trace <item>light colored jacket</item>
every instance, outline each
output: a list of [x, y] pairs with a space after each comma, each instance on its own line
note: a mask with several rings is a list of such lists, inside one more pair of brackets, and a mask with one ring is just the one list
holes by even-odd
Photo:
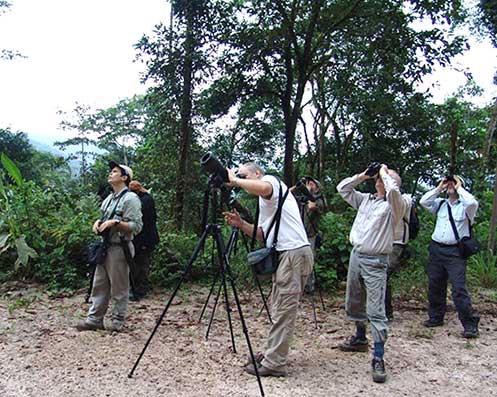
[[354, 208], [359, 209], [351, 229], [349, 240], [358, 252], [370, 255], [375, 255], [388, 254], [392, 252], [394, 237], [394, 227], [401, 219], [406, 210], [407, 202], [403, 199], [396, 181], [391, 176], [387, 175], [382, 177], [385, 188], [386, 194], [385, 198], [377, 198], [375, 195], [356, 191], [354, 187], [361, 183], [358, 175], [342, 180], [337, 187], [339, 194]]

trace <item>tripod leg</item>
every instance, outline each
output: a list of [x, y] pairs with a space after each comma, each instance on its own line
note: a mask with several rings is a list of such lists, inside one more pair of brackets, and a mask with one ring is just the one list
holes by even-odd
[[317, 318], [316, 313], [316, 309], [314, 301], [314, 292], [311, 292], [311, 300], [313, 311], [314, 321], [315, 325], [315, 329], [318, 329]]
[[218, 250], [221, 262], [221, 266], [222, 264], [225, 268], [226, 273], [227, 272], [229, 280], [239, 315], [242, 326], [243, 333], [244, 333], [249, 351], [256, 375], [260, 391], [262, 396], [265, 396], [259, 373], [257, 364], [253, 350], [251, 345], [247, 327], [244, 319], [243, 314], [234, 281], [234, 278], [229, 265], [229, 259], [225, 252], [223, 248], [223, 243], [222, 236], [219, 229], [217, 229], [216, 238], [218, 245]]
[[226, 309], [229, 325], [230, 330], [233, 349], [233, 353], [236, 353], [236, 349], [233, 330], [231, 316], [231, 311], [227, 292], [226, 281], [226, 276], [223, 268], [222, 276], [222, 280], [224, 292], [225, 301]]
[[205, 303], [202, 310], [200, 317], [198, 321], [201, 322], [202, 319], [206, 309], [211, 296], [218, 279], [219, 273], [216, 273], [215, 277], [211, 286], [211, 288]]
[[[273, 323], [268, 306], [267, 305], [267, 301], [261, 286], [260, 281], [254, 271], [254, 278], [260, 293], [261, 297], [263, 301], [263, 308], [265, 308], [269, 320], [271, 324]], [[262, 313], [262, 307], [261, 310], [258, 316]], [[268, 297], [268, 299], [270, 295], [269, 293]]]
[[90, 278], [89, 285], [86, 296], [85, 297], [85, 303], [89, 303], [92, 291], [93, 285], [93, 281], [96, 269], [96, 266], [93, 266], [93, 268], [91, 272], [90, 273]]
[[[262, 313], [262, 312], [264, 309], [264, 305], [262, 305], [261, 310], [260, 308], [258, 315], [257, 313], [257, 317], [260, 317]], [[271, 293], [274, 291], [269, 291], [269, 293], [266, 297], [266, 304], [267, 306], [267, 301], [268, 301], [270, 297], [271, 299]], [[270, 313], [269, 308], [266, 310], [268, 310], [268, 314]], [[273, 321], [271, 318], [271, 323], [272, 325]]]
[[205, 340], [208, 340], [209, 333], [217, 307], [218, 302], [222, 286], [222, 282], [220, 282], [219, 286], [215, 299], [214, 304], [209, 322], [209, 324], [206, 333]]
[[319, 294], [321, 303], [322, 305], [323, 311], [325, 311], [325, 307], [320, 284], [317, 274], [315, 271], [315, 269], [313, 269], [314, 274], [315, 278], [315, 284]]
[[156, 332], [180, 287], [182, 283], [186, 278], [186, 276], [190, 270], [199, 252], [200, 252], [211, 229], [210, 225], [206, 227], [193, 252], [186, 267], [185, 268], [182, 275], [173, 292], [153, 330], [145, 344], [142, 350], [133, 367], [128, 375], [128, 378], [132, 378], [133, 374]]

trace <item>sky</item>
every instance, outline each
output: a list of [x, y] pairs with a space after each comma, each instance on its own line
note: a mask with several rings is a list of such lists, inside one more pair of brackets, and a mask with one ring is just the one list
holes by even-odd
[[[47, 143], [74, 136], [75, 132], [63, 131], [59, 127], [62, 117], [56, 113], [62, 111], [70, 113], [77, 103], [89, 106], [93, 109], [110, 107], [122, 99], [145, 92], [145, 86], [140, 83], [140, 73], [145, 71], [145, 65], [134, 61], [136, 54], [133, 46], [143, 34], [150, 34], [158, 22], [167, 23], [169, 18], [169, 3], [164, 0], [9, 0], [13, 4], [8, 12], [0, 16], [0, 49], [14, 49], [27, 57], [8, 61], [0, 60], [0, 128], [26, 132], [31, 138]], [[471, 50], [454, 60], [452, 69], [440, 70], [425, 80], [424, 89], [429, 87], [434, 96], [434, 101], [439, 102], [456, 91], [466, 81], [461, 70], [467, 69], [472, 72], [477, 84], [485, 88], [485, 93], [479, 104], [488, 104], [497, 93], [497, 89], [492, 83], [497, 63], [497, 51], [488, 42], [480, 43], [471, 38]]]
[[122, 99], [145, 92], [145, 87], [140, 82], [140, 73], [145, 71], [145, 66], [139, 62], [134, 62], [136, 52], [133, 46], [143, 35], [151, 33], [155, 25], [160, 22], [168, 23], [169, 15], [169, 3], [165, 0], [8, 0], [12, 5], [9, 11], [0, 16], [0, 49], [14, 49], [27, 57], [10, 61], [0, 60], [0, 128], [10, 127], [14, 131], [26, 131], [31, 138], [48, 142], [64, 139], [75, 134], [59, 129], [61, 118], [57, 111], [71, 112], [76, 103], [90, 105], [93, 109], [110, 107]]

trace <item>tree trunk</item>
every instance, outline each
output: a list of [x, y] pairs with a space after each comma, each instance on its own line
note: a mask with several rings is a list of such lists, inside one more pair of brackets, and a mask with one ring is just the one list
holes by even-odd
[[497, 166], [496, 169], [494, 183], [494, 193], [492, 211], [489, 228], [489, 233], [487, 249], [494, 255], [495, 249], [496, 232], [497, 222]]
[[450, 158], [449, 173], [451, 174], [455, 174], [456, 172], [456, 167], [457, 149], [458, 127], [458, 122], [454, 121], [451, 126], [450, 137]]
[[184, 43], [185, 55], [182, 77], [183, 81], [180, 111], [180, 126], [179, 153], [177, 173], [177, 177], [175, 211], [175, 224], [178, 229], [182, 231], [183, 227], [185, 205], [185, 198], [187, 194], [188, 186], [188, 162], [190, 151], [192, 135], [191, 121], [192, 107], [192, 82], [194, 41], [193, 28], [193, 18], [192, 5], [188, 4], [186, 8], [186, 38]]

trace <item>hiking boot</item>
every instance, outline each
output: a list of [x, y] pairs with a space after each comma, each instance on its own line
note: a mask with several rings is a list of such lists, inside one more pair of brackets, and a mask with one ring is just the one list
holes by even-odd
[[376, 357], [374, 357], [372, 361], [372, 377], [374, 382], [379, 383], [384, 383], [387, 377], [385, 369], [384, 360]]
[[112, 322], [112, 323], [107, 329], [108, 331], [112, 333], [115, 332], [117, 333], [122, 331], [123, 327], [123, 323], [117, 322]]
[[463, 331], [463, 337], [469, 339], [473, 338], [477, 338], [479, 336], [479, 332], [477, 328], [468, 328]]
[[82, 320], [77, 323], [75, 327], [78, 331], [88, 331], [103, 330], [104, 328], [103, 323], [101, 324], [87, 322], [86, 320]]
[[[264, 377], [269, 377], [267, 376], [276, 377], [286, 377], [288, 372], [284, 371], [279, 371], [270, 369], [260, 364], [259, 363], [257, 368], [259, 376]], [[244, 367], [245, 372], [246, 372], [252, 375], [256, 375], [256, 373], [253, 364], [248, 365]]]
[[[256, 363], [261, 364], [264, 358], [264, 354], [261, 352], [257, 352], [254, 356]], [[246, 364], [242, 365], [245, 367], [251, 364], [252, 364], [252, 359], [249, 353], [246, 356], [247, 361]]]
[[343, 342], [338, 345], [338, 349], [342, 351], [353, 352], [367, 352], [369, 348], [369, 343], [367, 339], [367, 338], [362, 339], [358, 338], [355, 334], [347, 340]]
[[463, 335], [464, 338], [469, 338], [467, 339], [473, 338], [477, 338], [479, 335], [478, 327], [480, 319], [479, 315], [474, 315], [476, 316], [473, 316], [474, 323], [470, 325], [466, 325], [464, 328]]
[[423, 322], [423, 326], [430, 328], [435, 327], [443, 326], [444, 323], [443, 320], [435, 320], [430, 318], [430, 319], [427, 320]]

